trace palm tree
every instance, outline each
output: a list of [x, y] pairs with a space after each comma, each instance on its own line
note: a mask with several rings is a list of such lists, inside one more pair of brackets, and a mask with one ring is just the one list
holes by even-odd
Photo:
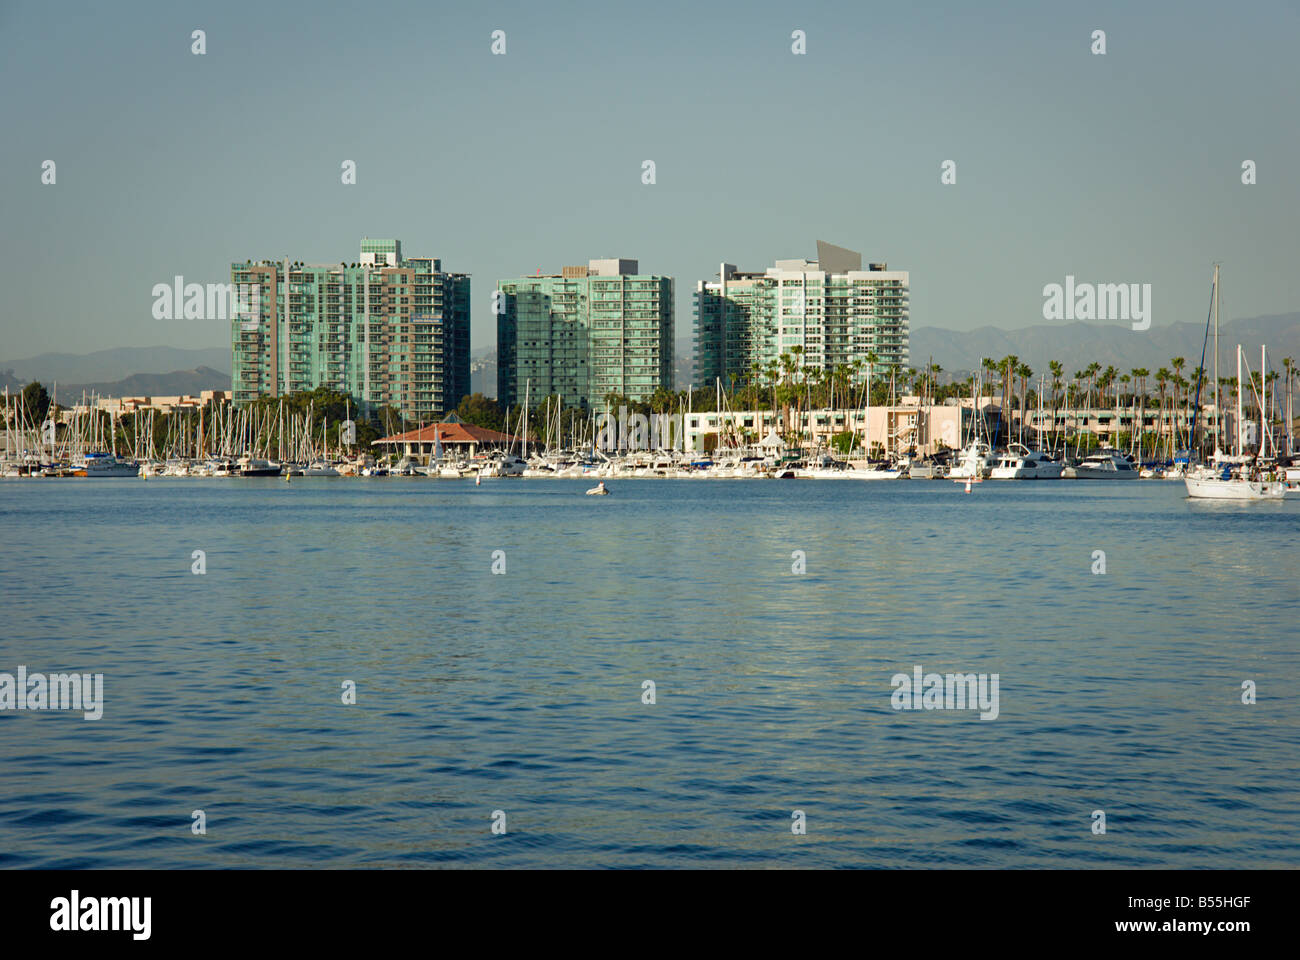
[[[1138, 418], [1134, 425], [1134, 436], [1137, 441], [1137, 449], [1139, 460], [1141, 456], [1141, 438], [1144, 431], [1144, 416], [1146, 393], [1145, 379], [1151, 374], [1147, 368], [1134, 368], [1132, 372], [1137, 392], [1137, 398], [1140, 408]], [[1132, 441], [1129, 450], [1132, 452]]]
[[1285, 380], [1287, 401], [1284, 415], [1287, 421], [1288, 455], [1293, 454], [1292, 443], [1293, 424], [1291, 415], [1293, 411], [1292, 402], [1292, 382], [1295, 372], [1295, 362], [1293, 358], [1287, 356], [1282, 362], [1285, 374]]
[[1172, 375], [1167, 368], [1161, 367], [1157, 371], [1155, 376], [1159, 394], [1159, 409], [1157, 425], [1157, 445], [1164, 436], [1164, 421], [1166, 392]]
[[1056, 441], [1057, 394], [1060, 388], [1063, 374], [1063, 365], [1058, 361], [1054, 360], [1049, 362], [1049, 370], [1052, 376], [1051, 388], [1053, 436], [1052, 449], [1052, 454], [1055, 455]]
[[1009, 412], [1014, 403], [1013, 391], [1015, 371], [1019, 363], [1019, 358], [1015, 355], [1007, 355], [1001, 362], [1003, 384], [1001, 402], [1001, 422], [1006, 426], [1006, 435], [1009, 441], [1011, 420]]
[[[1129, 406], [1132, 402], [1133, 394], [1127, 390], [1131, 380], [1130, 374], [1121, 374], [1118, 378], [1117, 395], [1121, 395], [1127, 399]], [[1132, 416], [1131, 409], [1129, 414], [1130, 422], [1130, 433], [1132, 436]], [[1119, 425], [1116, 426], [1116, 441], [1118, 446]], [[1120, 402], [1117, 398], [1117, 408]]]
[[1020, 399], [1021, 403], [1020, 416], [1020, 426], [1019, 437], [1022, 444], [1024, 440], [1024, 425], [1026, 413], [1027, 397], [1027, 382], [1034, 372], [1026, 363], [1018, 363], [1015, 371], [1021, 382]]
[[[1179, 388], [1185, 385], [1182, 379], [1181, 374], [1186, 362], [1185, 357], [1177, 356], [1171, 359], [1170, 363], [1173, 373], [1170, 379], [1173, 387], [1173, 394], [1170, 406], [1171, 414], [1178, 409], [1179, 393]], [[1175, 420], [1175, 437], [1178, 431], [1177, 420]]]

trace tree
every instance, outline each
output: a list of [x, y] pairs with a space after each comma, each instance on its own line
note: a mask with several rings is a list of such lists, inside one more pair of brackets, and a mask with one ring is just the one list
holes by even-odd
[[23, 407], [30, 422], [39, 427], [44, 421], [50, 406], [50, 398], [43, 384], [38, 381], [33, 381], [24, 386], [22, 393], [22, 399]]
[[1059, 361], [1054, 360], [1049, 362], [1049, 370], [1052, 376], [1051, 390], [1053, 435], [1052, 454], [1055, 455], [1056, 445], [1055, 431], [1057, 416], [1057, 403], [1058, 393], [1062, 383], [1063, 371], [1063, 364]]
[[[1019, 377], [1021, 385], [1020, 394], [1020, 441], [1023, 445], [1024, 437], [1024, 425], [1027, 408], [1028, 394], [1028, 383], [1033, 374], [1032, 368], [1027, 364], [1022, 362], [1017, 364], [1014, 373]], [[1035, 443], [1036, 448], [1041, 444]], [[1041, 434], [1041, 423], [1040, 426], [1040, 436]]]
[[496, 399], [490, 398], [481, 393], [473, 393], [463, 397], [455, 412], [460, 419], [466, 423], [503, 433], [504, 423], [504, 412]]

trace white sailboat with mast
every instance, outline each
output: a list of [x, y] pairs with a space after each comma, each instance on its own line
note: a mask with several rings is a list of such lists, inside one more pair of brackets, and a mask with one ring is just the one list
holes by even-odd
[[[1215, 450], [1213, 463], [1189, 472], [1184, 479], [1189, 498], [1196, 499], [1248, 501], [1281, 500], [1285, 495], [1285, 484], [1278, 475], [1276, 466], [1270, 467], [1266, 459], [1270, 440], [1267, 419], [1267, 348], [1261, 345], [1260, 382], [1262, 393], [1257, 393], [1247, 363], [1248, 381], [1260, 409], [1259, 436], [1255, 457], [1249, 459], [1244, 452], [1244, 397], [1242, 386], [1243, 351], [1240, 343], [1237, 348], [1237, 378], [1234, 457], [1224, 457], [1219, 447], [1221, 409], [1218, 402], [1218, 358], [1219, 268], [1215, 265], [1212, 314], [1214, 322], [1216, 387]], [[1200, 380], [1198, 376], [1197, 401], [1199, 407]]]

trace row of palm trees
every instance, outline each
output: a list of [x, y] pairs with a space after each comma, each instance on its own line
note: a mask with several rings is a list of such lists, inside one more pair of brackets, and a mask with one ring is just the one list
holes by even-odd
[[[1201, 382], [1201, 403], [1212, 402], [1215, 394], [1209, 377], [1199, 366], [1188, 370], [1186, 357], [1175, 356], [1153, 373], [1148, 367], [1134, 367], [1126, 372], [1094, 361], [1068, 377], [1062, 361], [1049, 361], [1047, 373], [1034, 386], [1035, 371], [1016, 355], [981, 361], [980, 396], [998, 398], [1001, 411], [1018, 411], [1022, 441], [1029, 404], [1038, 405], [1040, 392], [1043, 407], [1050, 410], [1053, 425], [1062, 409], [1125, 408], [1145, 423], [1148, 402], [1153, 400], [1159, 417], [1155, 435], [1183, 445], [1190, 441], [1184, 424], [1190, 424], [1197, 386]], [[854, 362], [824, 369], [803, 363], [803, 347], [796, 346], [765, 364], [752, 363], [747, 379], [731, 373], [726, 403], [735, 408], [818, 408], [862, 405], [867, 372], [871, 373], [872, 404], [886, 403], [891, 395], [925, 395], [933, 402], [972, 396], [976, 388], [975, 374], [940, 384], [941, 366], [931, 361], [918, 368], [882, 363], [873, 352]], [[1270, 421], [1285, 415], [1290, 406], [1279, 407], [1283, 393], [1289, 401], [1297, 371], [1294, 357], [1283, 358], [1281, 373], [1272, 369], [1265, 374], [1270, 396]], [[1236, 377], [1220, 377], [1219, 387], [1225, 407], [1236, 401]], [[1243, 385], [1243, 403], [1257, 411], [1251, 397], [1262, 393], [1258, 372], [1251, 373], [1251, 386]], [[713, 409], [712, 389], [703, 389], [691, 398], [694, 410]], [[670, 409], [681, 395], [664, 390], [658, 408]], [[1141, 444], [1141, 435], [1129, 439]], [[1282, 377], [1284, 391], [1276, 386]]]

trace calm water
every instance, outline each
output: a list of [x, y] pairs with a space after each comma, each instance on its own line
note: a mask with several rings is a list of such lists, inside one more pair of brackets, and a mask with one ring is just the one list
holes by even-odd
[[[504, 480], [472, 482], [393, 480], [74, 480], [0, 482], [0, 671], [103, 672], [106, 708], [98, 722], [65, 712], [0, 712], [0, 867], [552, 867], [651, 866], [1300, 867], [1300, 586], [1296, 583], [1300, 504], [1189, 504], [1180, 483], [985, 483], [968, 496], [952, 482], [613, 481], [611, 498], [583, 498], [584, 481]], [[989, 722], [962, 711], [893, 711], [890, 678], [919, 664], [927, 671], [999, 673], [1000, 717]], [[791, 835], [793, 809], [806, 811], [808, 835]], [[1258, 683], [1258, 704], [1240, 703], [1244, 679]], [[193, 810], [206, 811], [207, 836], [191, 835]], [[506, 811], [508, 834], [491, 834], [492, 811]], [[1092, 810], [1106, 811], [1107, 835], [1092, 835]], [[191, 574], [192, 550], [206, 551], [206, 575]], [[1107, 574], [1092, 575], [1092, 550], [1106, 551]], [[807, 574], [791, 574], [792, 551], [806, 551]], [[640, 702], [644, 679], [656, 681], [657, 704]], [[343, 681], [356, 681], [357, 704], [341, 703]], [[506, 574], [492, 575], [492, 551], [505, 551]]]

